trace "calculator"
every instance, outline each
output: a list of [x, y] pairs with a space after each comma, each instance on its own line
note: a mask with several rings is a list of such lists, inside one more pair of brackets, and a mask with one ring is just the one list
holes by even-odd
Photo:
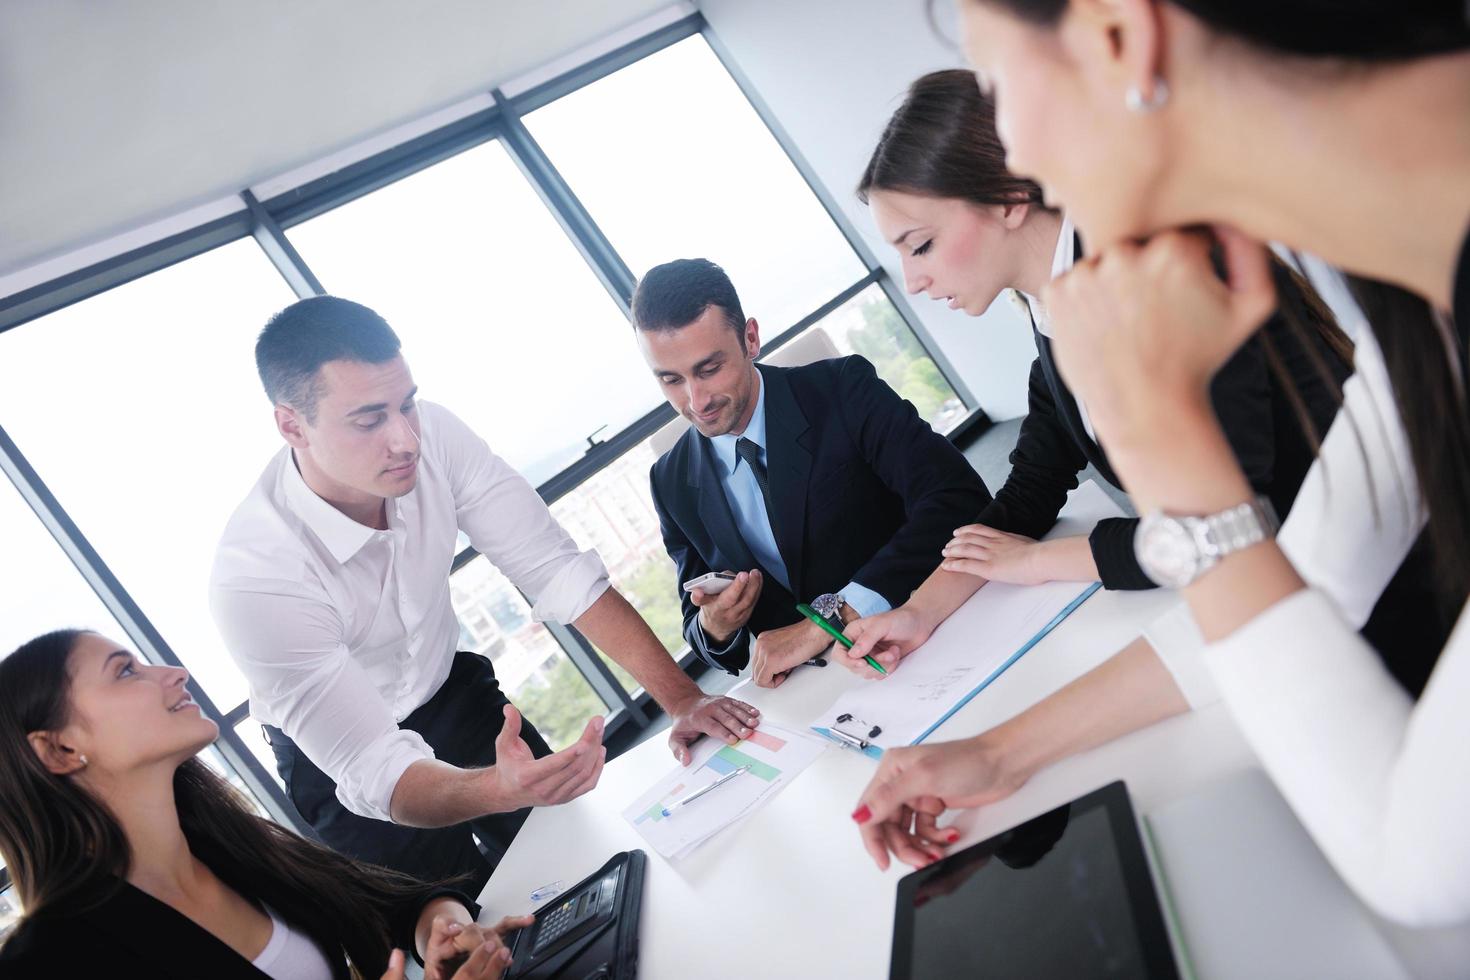
[[533, 924], [506, 938], [514, 958], [508, 976], [520, 980], [622, 980], [636, 975], [637, 933], [646, 856], [642, 851], [636, 850], [617, 854], [598, 871], [536, 911]]

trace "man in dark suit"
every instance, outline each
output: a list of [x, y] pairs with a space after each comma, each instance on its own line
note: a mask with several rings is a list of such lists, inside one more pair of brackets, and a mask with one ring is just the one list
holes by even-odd
[[[791, 669], [824, 652], [831, 638], [795, 610], [800, 600], [842, 623], [899, 605], [939, 565], [941, 549], [957, 527], [971, 522], [991, 497], [963, 456], [875, 374], [872, 364], [857, 355], [788, 369], [754, 363], [760, 352], [758, 322], [745, 317], [732, 283], [716, 264], [698, 259], [671, 262], [651, 270], [639, 284], [632, 305], [639, 346], [670, 404], [693, 425], [651, 469], [652, 493], [667, 548], [682, 584], [712, 571], [737, 573], [734, 582], [718, 594], [682, 591], [685, 638], [709, 664], [734, 673], [753, 660], [757, 684], [776, 687]], [[832, 654], [851, 668], [856, 666], [839, 645]]]

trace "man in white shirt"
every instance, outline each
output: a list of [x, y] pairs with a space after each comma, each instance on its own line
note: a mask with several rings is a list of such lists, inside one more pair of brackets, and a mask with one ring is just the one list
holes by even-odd
[[742, 702], [707, 696], [680, 670], [633, 608], [612, 587], [597, 553], [579, 550], [532, 487], [456, 417], [440, 406], [420, 402], [396, 335], [376, 312], [338, 297], [316, 297], [297, 302], [272, 318], [256, 345], [257, 366], [285, 443], [229, 522], [219, 545], [210, 587], [211, 607], [228, 649], [249, 682], [251, 713], [266, 727], [287, 792], [325, 842], [344, 853], [429, 879], [468, 873], [481, 885], [533, 805], [565, 803], [595, 786], [605, 758], [601, 717], [590, 719], [579, 741], [555, 754], [501, 693], [488, 658], [455, 650], [460, 633], [447, 582], [460, 531], [532, 601], [536, 618], [571, 623], [633, 674], [672, 718], [671, 750], [687, 762], [690, 743], [705, 733], [734, 743], [758, 723], [758, 712]]

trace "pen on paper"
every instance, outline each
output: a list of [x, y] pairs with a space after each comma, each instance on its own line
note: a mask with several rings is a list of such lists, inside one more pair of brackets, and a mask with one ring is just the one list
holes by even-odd
[[661, 811], [663, 817], [668, 817], [675, 811], [691, 803], [712, 790], [732, 780], [736, 777], [749, 771], [751, 767], [747, 764], [737, 768], [713, 781], [703, 787], [665, 807]]

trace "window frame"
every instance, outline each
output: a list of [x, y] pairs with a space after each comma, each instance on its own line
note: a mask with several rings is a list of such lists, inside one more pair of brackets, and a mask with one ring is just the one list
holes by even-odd
[[[223, 215], [0, 298], [0, 333], [239, 239], [252, 237], [299, 299], [324, 293], [323, 286], [284, 233], [291, 227], [483, 143], [498, 139], [624, 315], [630, 315], [635, 276], [523, 123], [524, 115], [675, 44], [700, 35], [760, 118], [866, 270], [864, 275], [762, 344], [766, 353], [774, 351], [869, 287], [877, 284], [970, 413], [948, 437], [957, 442], [981, 433], [992, 423], [909, 305], [901, 288], [883, 268], [701, 14], [696, 13], [668, 24], [511, 97], [497, 87], [488, 93], [494, 104], [260, 201], [249, 188], [237, 194], [238, 207]], [[109, 569], [1, 426], [0, 465], [148, 662], [182, 666], [177, 655]], [[569, 657], [609, 708], [605, 739], [616, 751], [634, 744], [660, 713], [646, 692], [628, 693], [574, 627], [546, 624]], [[248, 717], [248, 701], [221, 711], [192, 679], [190, 689], [206, 716], [220, 721], [219, 749], [275, 820], [314, 836], [273, 777], [234, 730]], [[672, 408], [663, 402], [621, 430], [589, 445], [585, 454], [536, 488], [548, 505], [556, 502], [676, 417]], [[676, 661], [696, 679], [706, 667], [686, 646]], [[456, 555], [451, 574], [479, 556], [471, 547]], [[0, 868], [0, 890], [10, 876]]]

